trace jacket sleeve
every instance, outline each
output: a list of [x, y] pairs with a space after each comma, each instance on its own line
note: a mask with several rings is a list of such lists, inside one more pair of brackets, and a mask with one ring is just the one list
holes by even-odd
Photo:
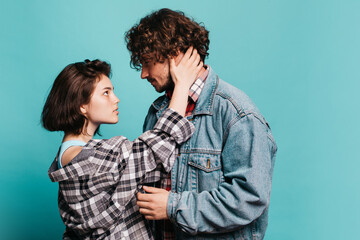
[[235, 121], [232, 125], [228, 127], [221, 157], [223, 166], [223, 172], [225, 181], [216, 189], [205, 191], [199, 193], [187, 191], [180, 193], [171, 192], [168, 201], [167, 212], [170, 220], [182, 230], [190, 234], [203, 233], [216, 233], [227, 232], [248, 224], [258, 218], [263, 212], [269, 204], [273, 163], [273, 156], [276, 150], [274, 143], [269, 137], [266, 125], [251, 114]]

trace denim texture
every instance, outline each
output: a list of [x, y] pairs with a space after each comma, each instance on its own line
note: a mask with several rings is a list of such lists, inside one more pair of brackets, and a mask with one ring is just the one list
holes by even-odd
[[[209, 66], [209, 74], [194, 111], [187, 119], [195, 125], [195, 131], [192, 137], [180, 146], [179, 154], [171, 172], [172, 187], [168, 200], [167, 213], [175, 228], [177, 239], [263, 239], [268, 223], [268, 212], [274, 163], [277, 148], [268, 123], [248, 96], [240, 90], [221, 80]], [[169, 101], [165, 96], [161, 96], [151, 105], [144, 124], [144, 130], [152, 129], [161, 114], [169, 105]]]

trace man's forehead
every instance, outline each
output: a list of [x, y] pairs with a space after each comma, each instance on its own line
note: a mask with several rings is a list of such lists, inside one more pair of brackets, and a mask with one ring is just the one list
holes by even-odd
[[139, 59], [141, 63], [142, 62], [143, 64], [143, 62], [147, 62], [151, 61], [155, 59], [155, 54], [153, 53], [143, 53], [145, 54], [141, 54]]
[[141, 62], [148, 61], [163, 62], [165, 58], [166, 57], [164, 57], [160, 54], [154, 52], [152, 53], [145, 53], [141, 55], [140, 56], [140, 60]]
[[155, 57], [155, 53], [145, 53], [140, 56], [142, 59], [147, 59], [154, 58]]

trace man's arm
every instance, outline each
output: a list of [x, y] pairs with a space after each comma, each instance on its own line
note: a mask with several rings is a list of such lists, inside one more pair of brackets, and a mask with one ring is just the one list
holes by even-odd
[[[206, 232], [219, 233], [233, 230], [250, 223], [259, 217], [264, 211], [268, 205], [270, 197], [271, 182], [273, 165], [272, 161], [276, 148], [271, 138], [268, 134], [266, 125], [251, 114], [238, 120], [231, 126], [227, 129], [228, 135], [223, 147], [222, 156], [223, 172], [225, 181], [216, 189], [199, 193], [187, 191], [180, 193], [170, 192], [167, 202], [167, 215], [174, 224], [187, 233], [194, 234], [201, 232]], [[165, 215], [158, 210], [164, 208], [157, 205], [164, 204], [164, 202], [158, 200], [160, 195], [166, 197], [165, 193], [161, 192], [157, 192], [146, 196], [138, 194], [139, 200], [140, 212], [146, 213], [145, 216], [150, 219], [159, 219]]]

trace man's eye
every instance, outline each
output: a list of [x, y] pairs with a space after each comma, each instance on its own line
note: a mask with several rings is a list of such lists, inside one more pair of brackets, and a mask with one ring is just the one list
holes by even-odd
[[145, 59], [147, 60], [143, 60], [142, 63], [141, 61], [142, 65], [147, 65], [151, 62], [150, 59]]

